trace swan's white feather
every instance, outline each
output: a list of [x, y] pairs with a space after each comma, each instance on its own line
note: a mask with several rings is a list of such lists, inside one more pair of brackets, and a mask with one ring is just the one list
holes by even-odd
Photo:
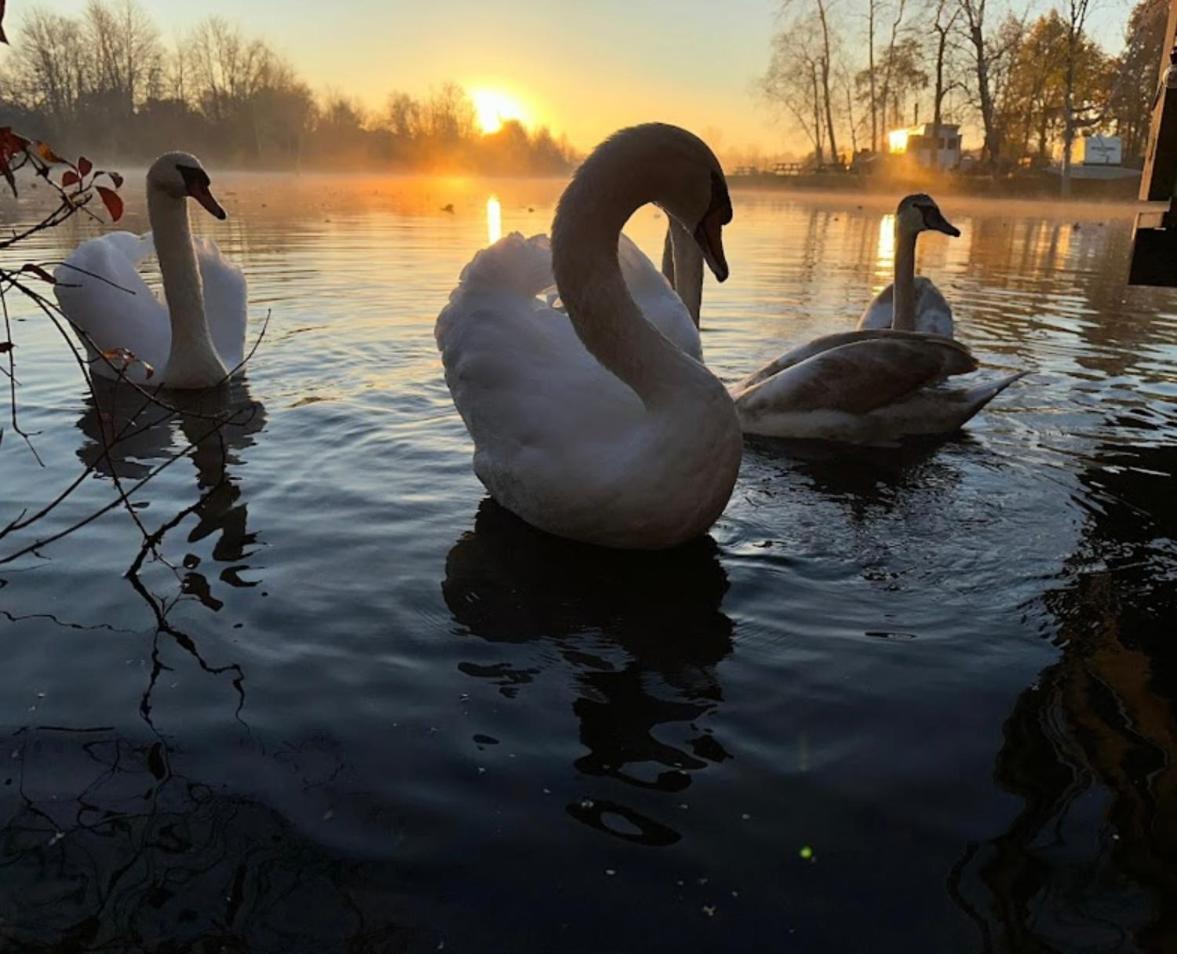
[[240, 366], [244, 359], [247, 323], [247, 283], [242, 269], [224, 257], [215, 240], [199, 238], [194, 240], [202, 283], [206, 318], [213, 343], [227, 370], [231, 372]]
[[[545, 236], [526, 239], [515, 232], [477, 254], [467, 267], [436, 323], [435, 333], [453, 400], [475, 444], [474, 471], [494, 498], [530, 523], [560, 536], [611, 546], [654, 548], [677, 542], [703, 509], [714, 506], [715, 491], [682, 479], [683, 461], [659, 449], [676, 447], [673, 423], [649, 412], [634, 391], [604, 367], [585, 349], [566, 313], [537, 297], [551, 284], [551, 250]], [[729, 448], [717, 446], [713, 452], [723, 455]], [[731, 405], [717, 385], [718, 398]]]
[[[926, 277], [918, 276], [914, 279], [916, 292], [915, 319], [915, 331], [952, 338], [954, 334], [954, 321], [951, 307], [934, 283]], [[891, 328], [894, 315], [894, 284], [889, 284], [877, 294], [864, 311], [857, 326], [859, 330], [882, 330]]]
[[688, 310], [667, 279], [649, 257], [623, 233], [619, 241], [619, 261], [624, 279], [631, 295], [648, 321], [681, 350], [697, 360], [703, 361], [700, 334]]
[[[680, 350], [701, 362], [703, 358], [700, 334], [687, 308], [668, 280], [632, 240], [622, 233], [619, 239], [618, 256], [623, 278], [630, 294], [646, 319]], [[549, 306], [564, 310], [549, 273], [548, 283], [539, 294]], [[537, 236], [533, 241], [543, 240], [542, 248], [548, 248], [545, 236]]]
[[[124, 349], [159, 372], [164, 370], [170, 353], [171, 329], [166, 304], [146, 285], [138, 266], [156, 253], [151, 233], [112, 232], [83, 242], [55, 272], [57, 300], [72, 323], [85, 333], [87, 348], [94, 372], [107, 378], [117, 375], [90, 347], [91, 340], [98, 353]], [[213, 342], [226, 368], [234, 369], [243, 359], [247, 316], [247, 285], [242, 271], [224, 258], [214, 241], [199, 239], [195, 242], [202, 283], [207, 321]], [[129, 366], [125, 376], [139, 383], [151, 383], [140, 363]]]

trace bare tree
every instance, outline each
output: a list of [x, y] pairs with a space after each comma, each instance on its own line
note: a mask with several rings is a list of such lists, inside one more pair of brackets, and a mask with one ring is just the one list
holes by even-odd
[[8, 80], [10, 95], [46, 116], [58, 130], [67, 126], [76, 116], [80, 101], [89, 89], [90, 54], [85, 45], [83, 33], [77, 22], [67, 17], [40, 9], [33, 9], [24, 17], [21, 41], [14, 49], [10, 60]]
[[896, 119], [893, 115], [889, 121], [886, 116], [886, 107], [891, 94], [894, 77], [896, 58], [896, 50], [906, 9], [906, 0], [899, 0], [895, 9], [895, 14], [891, 24], [887, 49], [884, 57], [882, 83], [879, 99], [884, 111], [884, 125], [888, 125]]
[[943, 120], [943, 105], [945, 97], [954, 84], [946, 76], [947, 59], [951, 50], [950, 39], [961, 12], [959, 6], [949, 6], [950, 0], [937, 0], [935, 18], [932, 25], [934, 60], [933, 120], [937, 137]]
[[1064, 11], [1066, 15], [1067, 37], [1065, 57], [1063, 116], [1063, 153], [1062, 160], [1061, 193], [1064, 197], [1069, 196], [1071, 191], [1072, 154], [1077, 125], [1075, 95], [1076, 76], [1086, 20], [1090, 10], [1091, 0], [1066, 0]]
[[869, 106], [871, 129], [871, 151], [878, 151], [879, 147], [875, 51], [875, 23], [878, 6], [878, 0], [867, 0], [868, 8], [868, 66], [869, 88]]
[[92, 52], [91, 92], [98, 96], [108, 97], [125, 119], [147, 98], [153, 78], [158, 76], [163, 56], [158, 31], [142, 8], [132, 0], [123, 0], [119, 3], [89, 0], [82, 21], [86, 44]]
[[834, 124], [830, 77], [831, 71], [831, 42], [827, 8], [828, 0], [815, 0], [821, 30], [823, 54], [820, 58], [820, 69], [825, 118], [831, 157], [831, 161], [836, 164], [839, 160]]
[[820, 26], [815, 16], [803, 16], [789, 23], [772, 38], [772, 54], [768, 68], [758, 81], [759, 92], [772, 108], [798, 125], [811, 144], [816, 163], [820, 165], [824, 160], [825, 133], [823, 119], [823, 101], [820, 78], [821, 42]]
[[1002, 138], [996, 111], [993, 84], [994, 61], [1000, 55], [986, 33], [986, 17], [988, 0], [957, 0], [963, 18], [961, 24], [972, 60], [971, 69], [974, 75], [976, 104], [981, 116], [984, 134], [984, 153], [990, 165], [996, 168], [1002, 154]]

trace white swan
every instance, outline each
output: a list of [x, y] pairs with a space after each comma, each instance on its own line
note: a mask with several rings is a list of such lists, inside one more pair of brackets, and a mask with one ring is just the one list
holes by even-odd
[[894, 328], [900, 330], [913, 330], [951, 338], [955, 335], [952, 308], [932, 281], [924, 276], [915, 277], [915, 251], [918, 234], [926, 230], [934, 230], [958, 238], [961, 232], [947, 221], [932, 198], [924, 193], [905, 196], [898, 204], [895, 220], [894, 267], [894, 281], [879, 292], [864, 311], [857, 326], [859, 330]]
[[[967, 347], [942, 335], [908, 331], [867, 329], [825, 336], [791, 350], [730, 388], [744, 433], [782, 438], [819, 439], [862, 444], [887, 444], [904, 437], [945, 435], [955, 432], [1007, 386], [1024, 376], [1023, 372], [961, 388], [945, 386], [944, 378], [976, 371], [978, 364]], [[675, 277], [675, 286], [696, 310], [701, 300], [703, 263], [677, 222], [668, 227], [663, 267]]]
[[[71, 322], [82, 332], [92, 369], [101, 376], [118, 377], [118, 373], [101, 354], [126, 350], [137, 360], [127, 362], [124, 374], [132, 381], [178, 389], [197, 389], [218, 385], [243, 362], [246, 326], [246, 281], [240, 269], [224, 259], [214, 241], [192, 239], [186, 198], [192, 197], [219, 220], [227, 215], [211, 193], [209, 177], [195, 156], [175, 151], [158, 158], [148, 171], [146, 193], [151, 232], [140, 236], [127, 232], [114, 232], [83, 242], [55, 273], [57, 301]], [[153, 251], [158, 255], [165, 301], [161, 301], [148, 287], [137, 268]], [[144, 363], [155, 371], [149, 378]]]
[[[702, 350], [697, 321], [698, 310], [691, 312], [674, 288], [671, 280], [663, 276], [654, 264], [629, 237], [623, 234], [619, 237], [618, 256], [621, 270], [626, 287], [644, 317], [669, 340], [683, 351], [697, 360], [702, 361]], [[548, 305], [561, 311], [565, 310], [553, 280], [549, 275], [549, 285], [540, 293]], [[699, 266], [701, 272], [703, 262], [700, 256]]]
[[[550, 241], [511, 234], [477, 255], [465, 268], [435, 328], [450, 392], [475, 444], [474, 470], [495, 500], [534, 526], [568, 539], [621, 548], [660, 550], [704, 534], [722, 512], [734, 485], [742, 452], [741, 434], [731, 398], [718, 379], [646, 321], [626, 286], [618, 258], [621, 227], [638, 207], [654, 201], [691, 233], [716, 277], [727, 278], [720, 231], [731, 218], [731, 205], [722, 171], [711, 150], [694, 135], [670, 125], [650, 124], [623, 130], [596, 148], [573, 177], [558, 205]], [[566, 314], [537, 298], [553, 274]]]

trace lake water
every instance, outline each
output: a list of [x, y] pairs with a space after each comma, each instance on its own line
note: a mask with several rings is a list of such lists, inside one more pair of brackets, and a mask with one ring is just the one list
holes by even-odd
[[[205, 400], [177, 418], [146, 410], [107, 459], [100, 430], [125, 427], [139, 403], [103, 392], [96, 409], [57, 333], [13, 296], [20, 416], [46, 466], [40, 467], [7, 422], [0, 452], [0, 526], [48, 502], [93, 464], [77, 490], [39, 522], [0, 541], [0, 558], [70, 527], [188, 448], [133, 495], [139, 521], [163, 538], [131, 579], [141, 533], [120, 507], [0, 571], [0, 947], [24, 950], [383, 951], [1156, 951], [1177, 949], [1177, 402], [1177, 293], [1125, 288], [1132, 210], [943, 200], [962, 237], [925, 236], [920, 263], [956, 306], [958, 334], [992, 371], [1032, 370], [952, 440], [869, 452], [750, 443], [731, 505], [708, 539], [670, 556], [596, 553], [541, 537], [488, 502], [470, 467], [471, 445], [445, 388], [431, 327], [461, 268], [493, 229], [546, 232], [560, 183], [213, 176], [231, 220], [196, 219], [248, 273], [254, 333], [269, 311], [269, 332], [230, 399], [242, 414], [210, 438]], [[727, 240], [732, 279], [706, 288], [704, 351], [716, 373], [733, 380], [794, 343], [848, 327], [891, 270], [888, 202], [739, 192]], [[35, 257], [57, 259], [94, 228], [79, 222], [39, 238]], [[660, 251], [662, 216], [642, 209], [629, 231], [654, 256]], [[146, 228], [137, 176], [127, 185], [129, 228]]]

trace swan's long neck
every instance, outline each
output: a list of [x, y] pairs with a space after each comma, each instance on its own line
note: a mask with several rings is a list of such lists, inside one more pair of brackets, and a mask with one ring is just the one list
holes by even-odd
[[711, 375], [662, 336], [643, 316], [627, 290], [618, 261], [617, 244], [622, 227], [636, 209], [653, 198], [635, 179], [633, 170], [621, 155], [596, 155], [582, 166], [560, 200], [552, 230], [552, 262], [556, 283], [578, 337], [601, 364], [632, 388], [648, 407], [670, 405], [680, 398], [686, 381], [697, 386], [701, 375], [710, 379]]
[[915, 272], [915, 249], [918, 232], [904, 227], [897, 221], [896, 234], [893, 314], [892, 329], [915, 331], [916, 303]]
[[227, 376], [227, 370], [216, 351], [207, 326], [200, 274], [190, 224], [186, 199], [171, 196], [161, 190], [148, 188], [148, 211], [161, 273], [171, 328], [171, 345], [163, 383], [172, 387], [203, 387], [217, 384]]
[[704, 263], [702, 253], [693, 237], [675, 220], [670, 218], [664, 247], [663, 260], [663, 272], [688, 310], [696, 327], [700, 327], [701, 304]]

